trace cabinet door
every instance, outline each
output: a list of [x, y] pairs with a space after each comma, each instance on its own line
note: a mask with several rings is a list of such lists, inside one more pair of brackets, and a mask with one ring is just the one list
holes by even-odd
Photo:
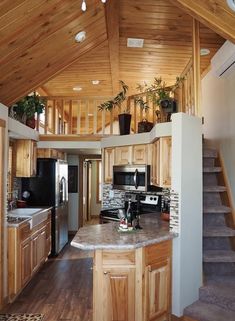
[[40, 230], [37, 241], [37, 264], [39, 265], [45, 261], [45, 257], [46, 239], [46, 227], [45, 227], [41, 230]]
[[31, 140], [17, 140], [16, 143], [16, 177], [28, 177], [35, 176], [36, 174], [36, 160], [37, 156], [36, 151], [36, 142], [35, 142]]
[[51, 251], [51, 219], [48, 219], [46, 225], [46, 239], [45, 252], [45, 256], [46, 258], [50, 255]]
[[32, 268], [31, 267], [31, 243], [30, 238], [21, 243], [21, 286], [23, 286], [28, 282], [31, 277]]
[[132, 151], [131, 146], [124, 146], [120, 147], [116, 147], [115, 150], [115, 165], [128, 165], [132, 163]]
[[151, 183], [156, 186], [160, 186], [160, 139], [159, 139], [153, 143], [152, 146], [152, 164], [151, 179]]
[[103, 272], [104, 298], [105, 305], [104, 308], [104, 321], [131, 321], [135, 320], [135, 270], [132, 268], [104, 268]]
[[114, 156], [114, 148], [105, 148], [104, 151], [104, 182], [107, 183], [112, 183], [113, 178], [113, 174]]
[[161, 187], [170, 187], [171, 185], [171, 163], [172, 157], [171, 153], [172, 151], [171, 144], [172, 142], [171, 137], [162, 137], [164, 138], [160, 138], [160, 144], [161, 148], [160, 153], [160, 161], [161, 181]]
[[37, 249], [38, 245], [38, 240], [39, 234], [37, 233], [33, 235], [31, 239], [31, 255], [32, 273], [34, 273], [37, 269], [39, 264], [38, 263]]
[[148, 153], [147, 154], [148, 148], [147, 150], [147, 145], [134, 145], [133, 148], [133, 156], [132, 163], [135, 164], [145, 165], [146, 164], [148, 159], [147, 157]]
[[145, 312], [146, 310], [146, 315], [145, 320], [148, 321], [169, 320], [170, 311], [170, 259], [166, 259], [155, 264], [150, 265], [146, 267], [145, 273], [146, 287], [146, 296], [145, 301], [146, 307]]

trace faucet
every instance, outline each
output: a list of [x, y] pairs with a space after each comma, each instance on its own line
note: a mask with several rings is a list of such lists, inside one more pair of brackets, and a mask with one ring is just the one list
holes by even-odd
[[15, 207], [15, 203], [16, 205], [15, 200], [8, 200], [7, 209], [8, 211], [12, 211]]

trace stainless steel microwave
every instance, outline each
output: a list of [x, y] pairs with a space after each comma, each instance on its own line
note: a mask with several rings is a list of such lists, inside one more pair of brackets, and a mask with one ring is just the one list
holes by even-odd
[[113, 188], [116, 189], [122, 190], [141, 191], [147, 191], [150, 184], [150, 165], [116, 165], [114, 166], [113, 167]]

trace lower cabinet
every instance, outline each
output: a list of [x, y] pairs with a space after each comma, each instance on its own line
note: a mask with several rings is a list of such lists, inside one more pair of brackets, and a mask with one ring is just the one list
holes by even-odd
[[8, 230], [8, 287], [9, 297], [10, 303], [27, 283], [28, 283], [32, 276], [46, 260], [51, 251], [51, 217], [49, 213], [48, 219], [37, 226], [31, 230], [28, 222], [22, 224], [18, 227], [14, 227], [9, 225]]
[[32, 272], [31, 263], [31, 240], [32, 239], [28, 238], [26, 240], [21, 243], [20, 248], [21, 266], [21, 286], [23, 286], [30, 280]]
[[131, 268], [108, 268], [103, 270], [103, 279], [105, 297], [104, 298], [105, 305], [104, 310], [104, 316], [103, 320], [110, 321], [120, 321], [124, 320], [129, 321], [133, 321], [135, 313], [135, 307], [134, 300], [135, 290], [134, 292], [135, 284], [135, 270]]
[[121, 251], [117, 250], [95, 250], [93, 274], [93, 321], [166, 321], [170, 320], [170, 314], [171, 272], [171, 241], [166, 241], [161, 243], [144, 247], [134, 250]]
[[145, 304], [146, 308], [146, 321], [157, 321], [161, 319], [163, 315], [166, 319], [169, 318], [168, 312], [170, 308], [170, 260], [168, 259], [147, 266], [145, 270], [146, 290]]

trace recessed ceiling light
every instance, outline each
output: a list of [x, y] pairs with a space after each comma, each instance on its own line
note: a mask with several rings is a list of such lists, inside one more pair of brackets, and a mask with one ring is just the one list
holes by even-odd
[[77, 86], [72, 88], [74, 89], [72, 90], [77, 91], [81, 91], [82, 89], [82, 87]]
[[235, 11], [235, 0], [227, 0], [227, 3], [231, 10]]
[[101, 82], [98, 80], [92, 80], [92, 83], [93, 85], [97, 85]]
[[210, 54], [210, 50], [206, 48], [201, 48], [200, 50], [200, 54], [201, 56], [205, 56], [209, 54]]
[[145, 39], [132, 38], [128, 38], [127, 41], [127, 47], [138, 48], [143, 48], [144, 40]]
[[92, 113], [88, 113], [89, 118], [90, 117], [94, 115]]
[[86, 32], [84, 31], [82, 31], [78, 33], [75, 35], [75, 41], [79, 43], [84, 41], [86, 38]]

